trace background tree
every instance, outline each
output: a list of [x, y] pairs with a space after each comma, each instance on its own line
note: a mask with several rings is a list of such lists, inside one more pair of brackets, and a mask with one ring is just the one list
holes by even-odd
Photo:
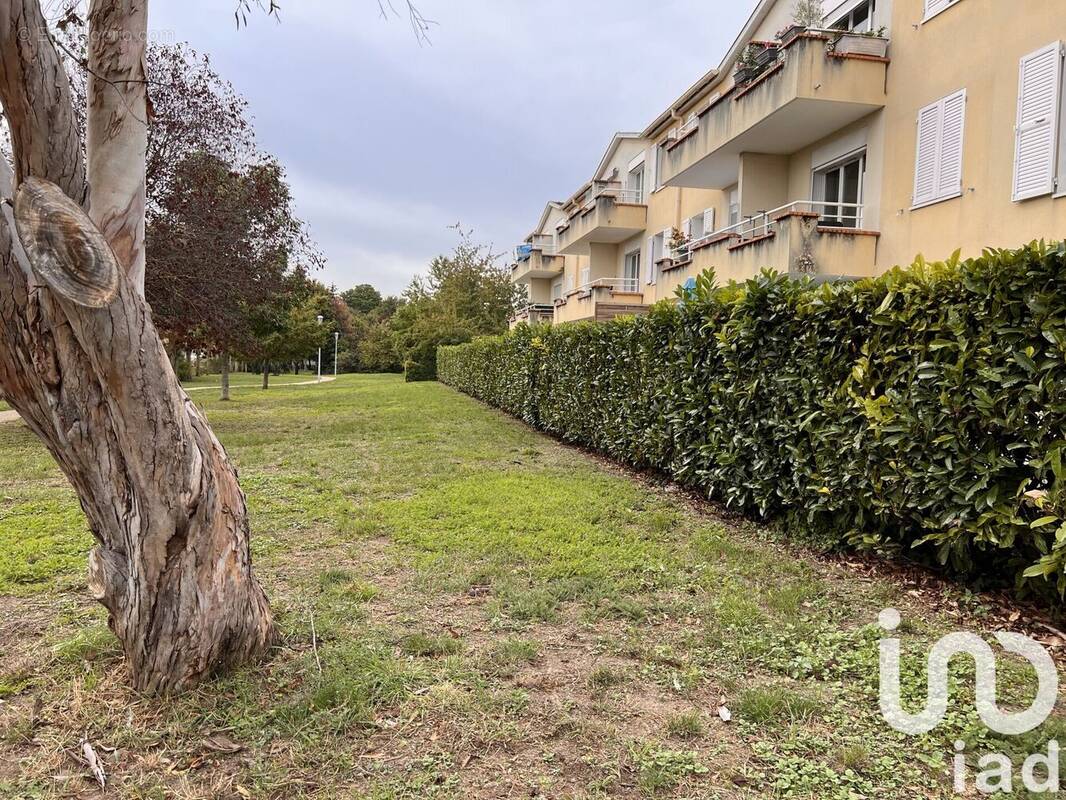
[[360, 284], [344, 292], [341, 296], [352, 311], [363, 314], [367, 314], [380, 306], [383, 301], [381, 293], [369, 284]]
[[332, 296], [321, 284], [308, 280], [301, 270], [286, 279], [285, 290], [276, 294], [267, 301], [247, 307], [248, 327], [252, 338], [243, 354], [248, 360], [260, 362], [263, 379], [262, 388], [268, 390], [270, 372], [274, 364], [305, 359], [320, 348], [325, 348], [333, 339], [333, 332], [339, 328]]
[[145, 287], [158, 324], [175, 347], [218, 353], [222, 372], [222, 399], [228, 399], [228, 378], [230, 353], [254, 351], [254, 338], [246, 308], [270, 303], [276, 295], [288, 289], [285, 278], [296, 260], [317, 265], [319, 259], [291, 207], [291, 196], [280, 166], [269, 158], [238, 171], [214, 154], [192, 152], [171, 170], [166, 191], [149, 216], [148, 236], [149, 252], [154, 267]]
[[505, 332], [515, 305], [520, 300], [521, 288], [511, 283], [509, 271], [489, 247], [475, 243], [468, 232], [460, 231], [460, 241], [451, 256], [437, 256], [431, 263], [425, 277], [416, 277], [405, 292], [406, 304], [396, 312], [390, 323], [408, 380], [432, 380], [436, 378], [436, 348], [441, 345], [461, 343], [475, 336]]

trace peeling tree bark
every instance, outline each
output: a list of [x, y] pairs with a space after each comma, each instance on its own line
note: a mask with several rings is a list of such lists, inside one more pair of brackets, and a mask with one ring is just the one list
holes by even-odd
[[[136, 258], [125, 263], [116, 253], [129, 253], [131, 215], [122, 226], [101, 232], [82, 209], [95, 203], [96, 185], [90, 199], [65, 72], [47, 35], [37, 0], [0, 0], [0, 100], [11, 123], [16, 172], [0, 159], [0, 196], [16, 199], [16, 215], [6, 204], [0, 222], [0, 391], [45, 444], [76, 491], [98, 544], [90, 556], [90, 591], [109, 611], [110, 623], [125, 652], [134, 686], [149, 693], [179, 691], [217, 670], [263, 654], [274, 637], [271, 612], [250, 564], [248, 514], [236, 472], [201, 414], [179, 386], [136, 279]], [[128, 162], [128, 169], [103, 170], [104, 192], [116, 208], [136, 208], [136, 193], [143, 189], [143, 155], [132, 145], [112, 149], [112, 158]]]
[[147, 39], [147, 0], [92, 0], [88, 18], [91, 34], [88, 47], [87, 131], [88, 178], [91, 188], [90, 217], [106, 237], [135, 289], [143, 295], [145, 271], [145, 243], [147, 124], [149, 110], [146, 78], [145, 47]]

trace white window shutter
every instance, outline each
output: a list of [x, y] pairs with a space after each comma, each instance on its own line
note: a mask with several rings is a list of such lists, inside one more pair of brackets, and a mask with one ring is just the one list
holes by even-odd
[[708, 208], [703, 213], [703, 220], [704, 234], [705, 236], [711, 234], [715, 229], [715, 208]]
[[1012, 199], [1018, 201], [1051, 193], [1054, 189], [1062, 72], [1062, 48], [1059, 42], [1055, 43], [1023, 57], [1020, 61]]
[[682, 234], [686, 237], [691, 237], [691, 228], [692, 222], [691, 218], [686, 218], [682, 223], [681, 228]]
[[962, 193], [963, 144], [966, 98], [966, 90], [964, 89], [942, 100], [940, 146], [937, 176], [937, 199], [945, 199]]
[[655, 272], [655, 260], [654, 247], [655, 237], [648, 237], [646, 241], [646, 247], [644, 248], [646, 273], [646, 283], [650, 285], [654, 284], [656, 279]]
[[915, 206], [934, 201], [936, 197], [937, 185], [938, 160], [941, 103], [938, 101], [918, 111], [917, 128], [917, 140], [913, 200]]
[[924, 5], [924, 18], [927, 19], [939, 13], [956, 1], [957, 0], [925, 0]]

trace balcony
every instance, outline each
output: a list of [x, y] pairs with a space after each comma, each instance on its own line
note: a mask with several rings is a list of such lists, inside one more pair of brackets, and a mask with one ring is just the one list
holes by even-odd
[[712, 267], [721, 282], [747, 279], [767, 267], [796, 277], [810, 276], [818, 280], [873, 276], [878, 232], [862, 228], [863, 205], [803, 200], [790, 203], [688, 243], [686, 256], [692, 261], [661, 268], [663, 275], [669, 280], [671, 270], [679, 266], [691, 267], [696, 273]]
[[555, 306], [552, 304], [529, 303], [524, 306], [517, 309], [515, 314], [510, 321], [510, 327], [512, 328], [521, 323], [527, 323], [532, 325], [539, 324], [551, 324], [554, 318]]
[[511, 278], [513, 283], [527, 283], [532, 279], [550, 279], [562, 274], [564, 263], [562, 255], [558, 253], [552, 237], [544, 237], [534, 236], [532, 242], [519, 245], [514, 252], [514, 261], [512, 265]]
[[807, 32], [776, 48], [767, 48], [769, 63], [759, 65], [756, 74], [746, 83], [736, 85], [708, 106], [667, 149], [663, 177], [668, 186], [723, 189], [737, 182], [741, 152], [787, 155], [813, 144], [854, 121], [884, 107], [887, 58], [842, 50], [827, 51], [828, 33]]
[[595, 181], [587, 195], [588, 199], [572, 213], [566, 223], [557, 229], [558, 243], [558, 252], [564, 255], [588, 255], [590, 244], [617, 244], [639, 234], [645, 229], [647, 221], [647, 209], [640, 192], [623, 188], [619, 182], [609, 181]]
[[555, 301], [555, 322], [582, 321], [606, 321], [622, 315], [636, 315], [645, 313], [648, 306], [644, 304], [643, 295], [639, 288], [639, 281], [635, 279], [621, 278], [605, 278], [592, 281], [568, 292], [565, 297]]

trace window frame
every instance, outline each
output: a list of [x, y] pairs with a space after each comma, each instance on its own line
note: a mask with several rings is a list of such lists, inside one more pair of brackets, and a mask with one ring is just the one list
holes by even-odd
[[[623, 257], [622, 274], [622, 279], [627, 282], [631, 280], [632, 282], [633, 291], [639, 291], [640, 281], [641, 266], [643, 262], [643, 250], [639, 245], [636, 249], [626, 252]], [[632, 278], [629, 277], [628, 272], [631, 260], [635, 269]]]
[[[860, 208], [854, 210], [852, 216], [855, 224], [850, 226], [840, 221], [846, 217], [842, 209], [844, 185], [842, 180], [838, 187], [838, 195], [836, 221], [841, 222], [840, 227], [859, 230], [863, 223], [865, 183], [866, 170], [868, 165], [867, 148], [864, 146], [859, 149], [812, 169], [812, 181], [811, 194], [812, 200], [821, 203], [829, 203], [828, 199], [818, 200], [819, 188], [824, 196], [824, 177], [829, 173], [843, 168], [858, 161], [860, 167], [858, 176], [857, 193], [857, 202]], [[824, 204], [820, 213], [819, 224], [826, 217]], [[822, 180], [821, 187], [819, 183], [819, 176]]]
[[[853, 6], [846, 12], [842, 13], [832, 24], [825, 26], [831, 30], [836, 30], [860, 33], [868, 32], [874, 30], [873, 26], [874, 16], [876, 9], [876, 0], [862, 0]], [[866, 27], [861, 30], [853, 27], [853, 20], [855, 11], [863, 6], [867, 7]], [[846, 21], [848, 27], [842, 28], [838, 27], [841, 23]]]

